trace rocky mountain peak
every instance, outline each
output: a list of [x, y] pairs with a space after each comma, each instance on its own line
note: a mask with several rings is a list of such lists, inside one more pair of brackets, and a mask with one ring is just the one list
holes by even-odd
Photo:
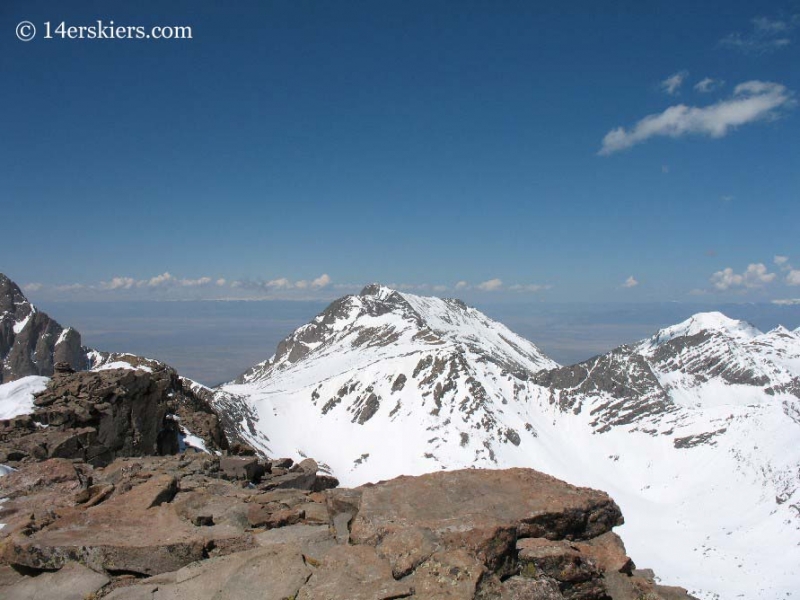
[[85, 368], [87, 363], [86, 353], [81, 344], [80, 334], [72, 328], [64, 328], [45, 313], [37, 310], [24, 295], [18, 285], [0, 273], [0, 383], [12, 381], [30, 375], [49, 376], [53, 374], [53, 367], [56, 362], [65, 362], [77, 370]]
[[398, 293], [393, 289], [378, 283], [372, 283], [365, 286], [358, 295], [364, 297], [374, 297], [380, 300], [385, 300], [393, 294]]
[[31, 312], [31, 306], [27, 299], [22, 292], [18, 285], [1, 272], [0, 275], [0, 319], [10, 313], [17, 318], [23, 318]]
[[759, 330], [749, 323], [742, 320], [731, 319], [722, 313], [717, 311], [696, 314], [681, 323], [659, 330], [655, 335], [644, 343], [652, 350], [677, 338], [706, 337], [718, 335], [739, 341], [747, 341], [761, 334]]
[[312, 356], [325, 357], [334, 352], [361, 352], [368, 348], [381, 349], [385, 357], [436, 347], [462, 355], [471, 354], [478, 355], [480, 361], [496, 363], [505, 370], [525, 377], [527, 373], [558, 366], [533, 344], [459, 300], [418, 296], [400, 292], [379, 284], [369, 284], [357, 295], [346, 296], [335, 301], [309, 323], [299, 328], [281, 342], [273, 356], [242, 375], [235, 383], [244, 383], [267, 380], [274, 373], [290, 368]]

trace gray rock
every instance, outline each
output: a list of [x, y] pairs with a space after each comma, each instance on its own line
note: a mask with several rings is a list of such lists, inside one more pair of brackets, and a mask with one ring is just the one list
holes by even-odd
[[11, 586], [0, 588], [0, 593], [5, 600], [84, 600], [108, 584], [111, 580], [106, 575], [96, 572], [76, 562], [69, 562], [60, 570], [53, 572], [46, 572], [34, 577], [27, 576]]
[[19, 287], [0, 272], [0, 383], [8, 382], [30, 375], [52, 376], [55, 362], [66, 362], [74, 369], [85, 369], [88, 363], [86, 352], [81, 346], [80, 334], [72, 328], [65, 329], [45, 313], [37, 310], [25, 297]]
[[257, 597], [261, 600], [285, 600], [295, 597], [299, 589], [308, 579], [311, 573], [296, 547], [278, 548], [273, 546], [241, 552], [218, 558], [213, 558], [187, 566], [177, 571], [173, 577], [145, 580], [141, 584], [115, 590], [107, 596], [107, 600], [239, 600]]
[[351, 546], [337, 545], [326, 554], [320, 565], [297, 596], [297, 600], [391, 600], [413, 596], [413, 589], [409, 583], [395, 581], [388, 561], [379, 557], [373, 548], [365, 546]]

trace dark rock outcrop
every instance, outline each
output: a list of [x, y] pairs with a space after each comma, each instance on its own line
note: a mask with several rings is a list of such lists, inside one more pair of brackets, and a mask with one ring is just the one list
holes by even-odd
[[18, 286], [1, 272], [0, 275], [0, 384], [31, 375], [51, 376], [54, 371], [54, 363], [65, 362], [76, 370], [87, 368], [88, 363], [85, 349], [81, 345], [80, 333], [71, 328], [64, 328], [45, 313], [37, 310], [26, 298]]
[[164, 366], [149, 370], [115, 369], [101, 371], [63, 372], [56, 373], [46, 389], [34, 399], [34, 413], [0, 422], [0, 461], [14, 465], [21, 461], [54, 458], [80, 459], [97, 466], [107, 464], [119, 457], [177, 454], [181, 447], [182, 427], [191, 427], [189, 431], [202, 438], [210, 451], [227, 449], [227, 440], [211, 407], [185, 387], [175, 371]]

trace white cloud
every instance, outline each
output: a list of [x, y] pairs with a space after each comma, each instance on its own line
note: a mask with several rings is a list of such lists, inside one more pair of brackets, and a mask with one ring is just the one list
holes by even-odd
[[721, 201], [725, 203], [728, 203], [734, 200], [734, 196], [732, 195], [722, 195], [720, 198]]
[[331, 283], [331, 278], [327, 274], [323, 274], [311, 282], [311, 287], [317, 289], [323, 288], [327, 286]]
[[281, 290], [285, 289], [289, 289], [294, 287], [292, 283], [289, 279], [284, 277], [268, 281], [263, 285], [268, 288]]
[[114, 277], [109, 282], [100, 282], [100, 288], [107, 290], [130, 289], [136, 286], [138, 282], [134, 279], [129, 277]]
[[707, 77], [697, 82], [694, 86], [694, 90], [703, 93], [709, 93], [715, 90], [720, 88], [724, 84], [723, 80], [714, 79], [709, 77]]
[[[301, 280], [293, 281], [286, 277], [282, 277], [267, 281], [242, 281], [238, 280], [230, 283], [230, 288], [236, 288], [252, 290], [284, 291], [297, 290], [319, 290], [328, 286], [332, 280], [328, 274], [322, 274], [322, 275], [310, 281], [306, 280]], [[217, 285], [221, 281], [226, 282], [223, 280], [218, 280]], [[349, 288], [354, 286], [346, 285]], [[338, 288], [343, 286], [333, 286]]]
[[772, 300], [771, 303], [777, 305], [789, 306], [796, 305], [800, 305], [800, 297], [795, 299], [780, 299]]
[[168, 271], [164, 273], [153, 277], [146, 283], [150, 287], [159, 287], [165, 285], [171, 284], [175, 281], [173, 277]]
[[461, 280], [456, 283], [454, 287], [455, 290], [461, 290], [468, 289], [469, 285], [467, 281]]
[[668, 94], [671, 95], [676, 95], [678, 92], [689, 73], [684, 70], [675, 73], [664, 80], [660, 84], [660, 88]]
[[152, 288], [159, 288], [172, 286], [191, 287], [205, 286], [212, 283], [212, 279], [206, 276], [195, 279], [177, 278], [172, 275], [168, 272], [155, 276], [146, 281], [138, 281], [134, 283], [138, 287], [146, 286]]
[[773, 259], [774, 264], [780, 266], [784, 265], [788, 262], [789, 256], [775, 255]]
[[791, 269], [787, 274], [785, 280], [787, 285], [793, 286], [800, 285], [800, 270]]
[[767, 284], [772, 282], [776, 277], [776, 273], [769, 273], [767, 267], [762, 263], [749, 264], [745, 271], [741, 274], [736, 274], [731, 267], [716, 272], [711, 276], [710, 281], [716, 290], [721, 291], [726, 291], [733, 288], [743, 288], [747, 289], [760, 288]]
[[433, 291], [434, 291], [439, 293], [444, 292], [448, 289], [446, 285], [436, 285], [432, 287]]
[[227, 282], [225, 278], [220, 278], [215, 281], [216, 285], [221, 287], [226, 285]]
[[741, 52], [745, 54], [765, 54], [789, 46], [792, 42], [792, 32], [799, 22], [797, 14], [789, 21], [773, 19], [766, 17], [758, 17], [751, 20], [752, 30], [746, 33], [736, 32], [730, 34], [721, 39], [719, 43], [721, 47]]
[[476, 287], [482, 291], [497, 291], [502, 287], [503, 283], [501, 279], [496, 278], [494, 279], [488, 280], [481, 283]]
[[23, 291], [28, 292], [35, 292], [41, 290], [43, 286], [43, 284], [39, 283], [28, 283], [21, 286]]
[[632, 288], [638, 285], [640, 283], [639, 282], [635, 277], [631, 275], [625, 281], [622, 285], [622, 287], [628, 288]]
[[669, 107], [661, 113], [649, 115], [638, 121], [631, 130], [619, 127], [608, 132], [603, 139], [601, 148], [598, 154], [605, 156], [633, 146], [654, 137], [665, 137], [678, 138], [688, 135], [701, 135], [717, 138], [723, 137], [731, 130], [745, 124], [776, 117], [779, 109], [794, 106], [793, 94], [785, 86], [775, 83], [754, 80], [739, 84], [730, 98], [704, 107], [692, 107], [681, 104]]

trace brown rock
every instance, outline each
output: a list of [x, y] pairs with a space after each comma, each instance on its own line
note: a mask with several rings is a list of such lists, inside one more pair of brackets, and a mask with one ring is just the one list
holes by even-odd
[[627, 556], [624, 544], [619, 536], [611, 531], [595, 538], [579, 542], [574, 542], [574, 546], [585, 555], [591, 557], [603, 572], [620, 572], [630, 575], [635, 567], [631, 558]]
[[616, 504], [603, 492], [572, 486], [554, 478], [529, 469], [513, 469], [497, 471], [475, 469], [428, 474], [417, 477], [400, 477], [390, 481], [360, 487], [361, 499], [349, 533], [352, 543], [376, 545], [390, 533], [414, 527], [427, 529], [444, 548], [456, 549], [461, 548], [474, 553], [492, 571], [501, 574], [510, 573], [517, 537], [536, 534], [554, 539], [587, 539], [606, 532], [614, 525], [623, 523], [621, 514]]
[[595, 561], [581, 552], [577, 547], [566, 541], [554, 541], [541, 538], [520, 539], [517, 544], [518, 556], [522, 576], [535, 579], [548, 578], [556, 581], [564, 598], [578, 600], [603, 600], [606, 596], [606, 590], [602, 581], [602, 573]]
[[399, 579], [409, 574], [441, 547], [440, 543], [432, 532], [426, 529], [415, 527], [390, 531], [381, 540], [377, 547], [378, 554], [389, 560], [394, 578]]
[[0, 589], [0, 593], [4, 600], [85, 600], [110, 582], [107, 576], [94, 571], [74, 562], [69, 562], [57, 572], [46, 572], [34, 577], [27, 576], [22, 578], [13, 585]]
[[320, 565], [297, 595], [297, 600], [390, 600], [413, 596], [413, 588], [407, 583], [394, 581], [388, 561], [379, 557], [373, 548], [365, 546], [349, 546], [337, 545], [328, 551]]
[[500, 600], [563, 600], [563, 597], [556, 582], [550, 579], [543, 578], [536, 580], [515, 576], [506, 580], [503, 584], [501, 589]]
[[442, 600], [473, 600], [478, 590], [478, 586], [486, 572], [484, 565], [473, 556], [463, 550], [454, 550], [434, 554], [420, 566], [414, 572], [407, 580], [413, 587], [415, 593], [414, 597]]
[[234, 456], [227, 456], [220, 459], [220, 473], [225, 478], [235, 480], [243, 480], [253, 482], [259, 481], [265, 473], [265, 468], [259, 461], [257, 457]]
[[292, 546], [298, 547], [305, 560], [310, 564], [318, 566], [328, 551], [336, 545], [335, 539], [327, 526], [299, 524], [261, 532], [255, 535], [256, 542], [259, 546], [284, 548]]
[[68, 561], [78, 561], [96, 570], [119, 571], [147, 574], [171, 571], [202, 557], [206, 541], [195, 534], [196, 529], [179, 518], [170, 505], [160, 506], [172, 498], [176, 488], [176, 480], [168, 475], [153, 478], [128, 492], [84, 511], [70, 511], [55, 522], [30, 536], [16, 535], [5, 544], [3, 559], [10, 564], [45, 570], [61, 569]]
[[107, 596], [106, 600], [152, 600], [154, 596], [159, 600], [240, 600], [250, 598], [262, 600], [285, 600], [296, 597], [299, 589], [309, 579], [310, 571], [296, 547], [280, 548], [270, 547], [250, 550], [207, 560], [182, 568], [169, 579], [164, 581], [146, 580], [135, 586], [117, 589]]

